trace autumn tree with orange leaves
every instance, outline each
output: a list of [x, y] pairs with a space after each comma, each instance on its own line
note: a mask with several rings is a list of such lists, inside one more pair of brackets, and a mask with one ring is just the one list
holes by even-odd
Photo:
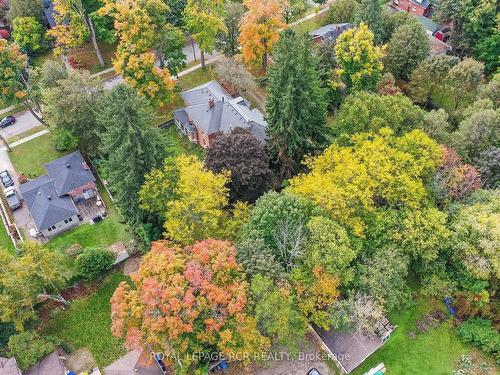
[[156, 66], [156, 55], [154, 49], [158, 34], [165, 23], [165, 18], [169, 9], [162, 0], [103, 0], [105, 5], [99, 10], [99, 14], [111, 16], [114, 20], [114, 24], [119, 41], [113, 65], [117, 73], [122, 75], [125, 81], [146, 97], [159, 105], [165, 105], [170, 99], [174, 86], [174, 82], [168, 69]]
[[165, 358], [180, 374], [193, 373], [194, 368], [202, 365], [200, 357], [192, 354], [220, 352], [226, 355], [239, 355], [239, 358], [253, 358], [253, 353], [267, 350], [270, 344], [269, 339], [259, 334], [255, 319], [247, 314], [248, 288], [244, 272], [236, 260], [236, 249], [230, 242], [208, 239], [184, 248], [170, 246], [165, 240], [153, 243], [151, 251], [143, 258], [138, 272], [132, 276], [133, 285], [122, 282], [116, 290], [111, 300], [113, 331], [114, 336], [124, 338], [127, 348], [144, 348], [147, 354], [151, 350], [165, 353]]
[[242, 47], [243, 57], [246, 64], [252, 66], [258, 66], [261, 62], [263, 70], [267, 70], [268, 56], [272, 51], [272, 48], [279, 38], [279, 30], [285, 26], [282, 15], [283, 13], [282, 6], [278, 0], [244, 0], [244, 4], [248, 10], [241, 23], [239, 41]]

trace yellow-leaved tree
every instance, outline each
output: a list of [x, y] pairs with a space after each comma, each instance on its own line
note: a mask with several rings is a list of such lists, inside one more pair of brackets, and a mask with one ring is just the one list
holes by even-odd
[[363, 235], [365, 216], [379, 206], [398, 208], [405, 207], [416, 209], [428, 203], [429, 195], [425, 185], [428, 179], [441, 161], [442, 155], [438, 144], [420, 130], [415, 130], [400, 137], [395, 137], [389, 128], [382, 128], [378, 133], [362, 133], [352, 136], [350, 145], [346, 146], [333, 145], [326, 149], [321, 155], [307, 159], [305, 163], [310, 171], [291, 179], [289, 190], [294, 193], [310, 199], [328, 212], [334, 220], [349, 227], [358, 235]]
[[174, 85], [170, 72], [167, 68], [161, 68], [156, 65], [156, 55], [154, 51], [157, 35], [165, 23], [165, 18], [169, 8], [162, 0], [102, 0], [105, 4], [99, 11], [100, 15], [112, 16], [119, 41], [116, 54], [113, 63], [116, 72], [122, 75], [126, 82], [136, 89], [139, 93], [144, 95], [158, 105], [164, 105], [169, 101]]
[[248, 10], [243, 19], [240, 28], [240, 34], [239, 41], [242, 47], [243, 58], [246, 64], [255, 67], [262, 63], [262, 69], [267, 70], [268, 56], [272, 51], [272, 48], [279, 38], [279, 30], [285, 26], [283, 19], [283, 11], [282, 6], [278, 0], [244, 0], [244, 4]]
[[149, 212], [162, 215], [165, 220], [164, 224], [166, 237], [182, 245], [190, 244], [197, 240], [208, 238], [234, 238], [240, 226], [245, 222], [248, 212], [248, 206], [243, 203], [237, 203], [232, 210], [228, 210], [229, 200], [229, 190], [227, 186], [230, 179], [230, 173], [225, 171], [217, 174], [206, 169], [202, 161], [193, 156], [182, 155], [176, 158], [171, 158], [166, 160], [162, 169], [155, 169], [146, 176], [146, 180], [140, 192], [141, 207]]
[[[365, 23], [361, 22], [358, 28], [352, 28], [342, 33], [336, 41], [335, 50], [338, 67], [336, 74], [347, 88], [348, 91], [370, 90], [374, 89], [381, 76], [384, 66], [382, 60], [385, 55], [385, 46], [379, 47], [375, 45], [373, 32], [368, 27]], [[339, 81], [334, 78], [334, 82]]]

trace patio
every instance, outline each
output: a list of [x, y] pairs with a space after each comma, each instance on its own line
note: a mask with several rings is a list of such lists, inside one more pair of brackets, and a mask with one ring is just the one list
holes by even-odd
[[98, 194], [81, 202], [75, 203], [75, 205], [82, 219], [82, 223], [88, 223], [93, 224], [93, 218], [100, 216], [104, 219], [107, 215], [106, 207], [100, 196]]

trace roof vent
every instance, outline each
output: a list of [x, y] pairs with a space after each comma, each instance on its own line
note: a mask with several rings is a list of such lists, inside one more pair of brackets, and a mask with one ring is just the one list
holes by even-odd
[[70, 168], [70, 164], [66, 164], [66, 168]]
[[89, 170], [89, 168], [88, 164], [84, 161], [83, 160], [82, 165], [85, 170]]
[[209, 108], [213, 108], [215, 104], [215, 102], [213, 98], [211, 96], [208, 101]]
[[48, 195], [48, 200], [51, 200], [52, 199], [52, 195]]

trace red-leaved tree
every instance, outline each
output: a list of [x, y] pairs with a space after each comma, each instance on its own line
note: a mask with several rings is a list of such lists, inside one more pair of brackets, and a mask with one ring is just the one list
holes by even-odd
[[199, 362], [203, 362], [203, 356], [194, 354], [219, 352], [229, 355], [238, 355], [241, 359], [252, 358], [253, 353], [268, 350], [270, 341], [258, 332], [255, 320], [246, 313], [248, 285], [243, 270], [236, 261], [236, 249], [229, 241], [205, 240], [184, 248], [170, 246], [165, 240], [153, 243], [151, 251], [143, 258], [138, 272], [132, 276], [133, 285], [122, 282], [116, 290], [111, 300], [113, 328], [113, 334], [118, 337], [124, 337], [127, 348], [142, 349], [146, 354], [150, 348], [156, 352], [164, 352], [166, 361], [177, 368], [178, 373], [189, 373]]

